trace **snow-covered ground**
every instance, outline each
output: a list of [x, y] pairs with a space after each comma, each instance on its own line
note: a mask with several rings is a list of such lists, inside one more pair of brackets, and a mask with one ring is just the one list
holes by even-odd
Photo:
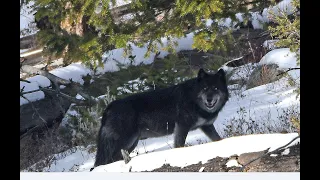
[[[102, 167], [98, 167], [95, 171], [111, 171], [120, 172], [127, 171], [131, 165], [133, 171], [151, 170], [153, 168], [159, 167], [164, 163], [169, 163], [176, 166], [183, 166], [194, 162], [205, 161], [216, 156], [225, 157], [229, 155], [264, 150], [271, 147], [271, 150], [285, 144], [297, 135], [296, 133], [286, 134], [278, 134], [250, 135], [242, 137], [236, 137], [228, 138], [218, 142], [206, 143], [211, 141], [199, 130], [189, 132], [186, 140], [186, 144], [196, 146], [187, 148], [173, 149], [173, 135], [157, 138], [152, 138], [139, 141], [138, 146], [130, 155], [133, 159], [129, 164], [125, 165], [123, 161], [116, 162]], [[280, 117], [287, 108], [295, 107], [296, 111], [300, 112], [300, 100], [296, 98], [294, 91], [294, 87], [288, 86], [286, 78], [283, 78], [273, 83], [267, 84], [237, 93], [231, 92], [231, 97], [222, 110], [214, 124], [219, 134], [223, 137], [229, 137], [227, 126], [233, 124], [236, 128], [238, 123], [242, 123], [242, 133], [247, 134], [265, 132], [267, 128], [278, 128], [282, 126]], [[74, 159], [70, 162], [63, 159], [56, 161], [54, 166], [44, 169], [46, 171], [61, 171], [62, 167], [67, 171], [73, 171], [86, 172], [93, 166], [94, 160], [94, 154], [87, 153], [86, 148], [81, 148], [84, 156], [79, 156], [80, 150], [78, 153], [69, 155], [68, 159]], [[249, 131], [245, 133], [249, 128], [247, 123], [254, 119], [256, 127], [253, 132]], [[187, 158], [183, 158], [187, 154], [193, 154]], [[248, 67], [239, 67], [244, 71]], [[296, 60], [292, 56], [291, 61]], [[268, 61], [262, 61], [262, 63], [268, 63]], [[280, 62], [272, 61], [275, 64]], [[199, 145], [199, 144], [208, 143], [205, 145]], [[280, 56], [279, 60], [283, 60]], [[148, 163], [144, 162], [148, 159]], [[70, 169], [75, 166], [76, 168]]]
[[[200, 162], [205, 163], [210, 159], [217, 157], [228, 157], [235, 154], [239, 155], [243, 153], [262, 151], [270, 148], [269, 152], [274, 150], [288, 143], [298, 135], [297, 133], [281, 134], [260, 134], [243, 136], [239, 136], [227, 138], [220, 141], [201, 144], [195, 140], [194, 140], [197, 133], [191, 132], [193, 138], [190, 138], [190, 132], [187, 139], [187, 143], [195, 144], [192, 146], [172, 149], [167, 146], [172, 146], [172, 142], [170, 140], [163, 138], [144, 140], [146, 145], [139, 144], [136, 150], [145, 151], [144, 147], [149, 147], [158, 148], [155, 152], [151, 152], [138, 154], [131, 153], [130, 156], [132, 157], [131, 161], [126, 165], [123, 161], [119, 161], [109, 164], [97, 167], [92, 172], [128, 172], [131, 168], [131, 172], [150, 171], [160, 167], [164, 164], [169, 164], [173, 166], [183, 167]], [[55, 161], [52, 161], [51, 166], [43, 169], [46, 172], [69, 172], [73, 171], [80, 172], [89, 172], [94, 163], [95, 154], [87, 152], [89, 148], [77, 147], [70, 151], [54, 155]], [[298, 143], [301, 140], [298, 138], [287, 147], [289, 147]], [[282, 153], [288, 153], [287, 151]]]
[[[286, 144], [299, 135], [296, 133], [289, 134], [268, 134], [252, 135], [235, 137], [224, 139], [220, 141], [197, 145], [189, 147], [179, 148], [155, 152], [141, 155], [133, 157], [131, 161], [127, 164], [124, 163], [124, 161], [118, 161], [110, 164], [97, 167], [92, 172], [129, 172], [130, 168], [132, 172], [150, 171], [160, 167], [164, 164], [169, 164], [172, 166], [183, 167], [200, 162], [205, 163], [210, 159], [217, 157], [228, 157], [235, 154], [239, 155], [243, 153], [261, 151], [265, 150], [269, 148], [269, 152], [274, 150]], [[289, 145], [294, 145], [301, 141], [298, 139]]]

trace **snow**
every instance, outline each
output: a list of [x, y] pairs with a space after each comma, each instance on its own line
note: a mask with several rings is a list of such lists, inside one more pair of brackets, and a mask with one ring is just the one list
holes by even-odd
[[32, 13], [30, 15], [31, 10], [32, 9], [27, 7], [30, 6], [34, 4], [35, 3], [31, 1], [30, 3], [25, 6], [23, 6], [21, 11], [20, 14], [20, 30], [28, 28], [28, 24], [34, 21], [34, 17]]
[[282, 48], [280, 49], [276, 49], [267, 53], [261, 60], [259, 63], [260, 65], [271, 64], [276, 64], [278, 65], [280, 69], [285, 69], [298, 67], [296, 61], [296, 54], [292, 52], [291, 53], [289, 48]]
[[282, 155], [288, 155], [290, 153], [290, 149], [288, 148], [284, 150], [281, 154]]
[[109, 2], [110, 6], [110, 9], [113, 8], [125, 5], [131, 3], [131, 0], [116, 0], [115, 3], [114, 7], [113, 4], [110, 0], [110, 4]]
[[[43, 76], [38, 75], [26, 79], [32, 83], [29, 83], [20, 81], [20, 90], [24, 87], [23, 92], [26, 92], [36, 90], [40, 88], [38, 87], [46, 87], [50, 86], [50, 80]], [[44, 98], [44, 94], [42, 91], [38, 91], [32, 93], [24, 94], [24, 97], [31, 101], [34, 101], [39, 100]], [[22, 97], [20, 97], [20, 105], [21, 105], [29, 103], [27, 100]]]
[[205, 167], [201, 167], [199, 170], [199, 172], [202, 172], [203, 171]]
[[[116, 61], [122, 64], [126, 65], [130, 64], [130, 60], [128, 57], [124, 57], [124, 48], [118, 48], [120, 49], [115, 49], [108, 52], [103, 55], [103, 58], [106, 59], [106, 64], [105, 62], [104, 68], [98, 68], [98, 74], [104, 73], [107, 72], [112, 72], [120, 70], [118, 69]], [[132, 49], [132, 56], [136, 56], [133, 65], [138, 65], [142, 63], [145, 64], [150, 64], [152, 63], [154, 59], [155, 53], [150, 53], [150, 57], [148, 57], [143, 56], [146, 54], [147, 50], [147, 44], [145, 44], [145, 46], [140, 48], [129, 42], [128, 44], [131, 45]], [[173, 38], [173, 41], [177, 41], [178, 45], [173, 48], [178, 52], [182, 50], [192, 50], [193, 39], [194, 33], [189, 33], [185, 37], [177, 38]], [[163, 58], [169, 54], [169, 52], [163, 49], [163, 47], [167, 47], [168, 43], [167, 38], [161, 38], [161, 43], [162, 41], [163, 46], [160, 45], [160, 43], [156, 43], [157, 46], [160, 52], [160, 53], [157, 58]]]
[[[123, 84], [123, 86], [117, 87], [118, 93], [117, 95], [120, 95], [124, 93], [129, 93], [140, 92], [148, 90], [150, 88], [147, 86], [145, 86], [146, 79], [142, 80], [140, 78], [136, 78], [138, 79], [128, 81], [127, 83]], [[142, 88], [144, 89], [141, 89]]]
[[272, 19], [272, 16], [280, 16], [284, 14], [288, 15], [292, 14], [295, 10], [292, 4], [292, 0], [284, 0], [280, 2], [275, 6], [274, 6], [271, 8], [267, 8], [263, 10], [263, 17], [266, 22], [270, 22], [268, 20]]
[[241, 167], [242, 166], [238, 164], [237, 160], [233, 159], [231, 160], [229, 160], [226, 164], [227, 167], [233, 167], [233, 166], [237, 167]]
[[[93, 154], [88, 152], [89, 147], [86, 148], [81, 146], [78, 146], [74, 148], [65, 152], [57, 154], [52, 157], [52, 159], [55, 159], [55, 162], [50, 165], [52, 166], [44, 168], [43, 171], [48, 172], [61, 172], [68, 171], [73, 168], [77, 168], [76, 164], [81, 164], [85, 162], [87, 159], [92, 158], [95, 156]], [[34, 166], [30, 167], [31, 169], [34, 168], [35, 164]]]
[[279, 155], [276, 154], [270, 154], [271, 157], [275, 157]]
[[72, 79], [72, 81], [77, 82], [81, 84], [85, 83], [84, 82], [82, 78], [82, 76], [88, 75], [86, 74], [92, 75], [92, 71], [90, 70], [80, 63], [74, 63], [62, 68], [58, 68], [51, 71], [49, 72], [61, 78], [66, 79]]
[[[282, 1], [276, 5], [268, 8], [265, 8], [261, 14], [258, 12], [249, 12], [251, 15], [251, 19], [252, 25], [254, 29], [263, 29], [263, 23], [267, 23], [271, 21], [272, 21], [272, 16], [277, 16], [282, 14], [286, 14], [288, 15], [293, 13], [295, 9], [294, 8], [291, 3], [292, 0], [284, 0]], [[221, 26], [226, 27], [233, 27], [237, 24], [236, 22], [232, 22], [231, 18], [225, 18], [223, 19], [215, 21]], [[242, 13], [238, 13], [237, 12], [236, 17], [239, 22], [243, 22], [243, 15]], [[211, 25], [214, 21], [210, 19], [209, 19], [207, 20], [206, 21], [206, 26], [211, 26]]]
[[[67, 80], [71, 79], [75, 82], [77, 82], [83, 84], [84, 82], [82, 78], [82, 76], [89, 74], [91, 75], [93, 73], [87, 68], [79, 63], [74, 63], [66, 67], [60, 68], [55, 69], [49, 72], [59, 77]], [[20, 89], [25, 86], [25, 87], [24, 91], [37, 90], [39, 86], [46, 87], [50, 85], [50, 81], [46, 77], [39, 75], [25, 79], [27, 80], [32, 82], [33, 83], [28, 83], [20, 81]], [[25, 97], [31, 101], [31, 102], [39, 100], [44, 98], [44, 94], [42, 91], [38, 91], [33, 93], [25, 94]], [[20, 105], [22, 105], [28, 103], [28, 101], [21, 97], [20, 98]]]
[[30, 50], [31, 49], [20, 49], [20, 54], [26, 52]]
[[[297, 65], [297, 58], [295, 53], [292, 52], [291, 53], [289, 48], [279, 48], [281, 49], [276, 49], [269, 52], [263, 57], [259, 63], [260, 65], [271, 64], [277, 64], [279, 67], [279, 69], [286, 70], [290, 68], [298, 68], [301, 66]], [[297, 70], [293, 70], [288, 72], [288, 73], [292, 78], [297, 79], [300, 77], [300, 71], [299, 69]]]
[[42, 87], [46, 87], [50, 86], [50, 81], [49, 79], [45, 77], [40, 75], [38, 75], [28, 78], [28, 81], [36, 83], [40, 86]]
[[85, 100], [85, 98], [79, 94], [77, 94], [76, 97], [76, 99], [83, 100]]
[[[203, 163], [207, 162], [210, 159], [217, 157], [228, 157], [235, 154], [239, 155], [243, 153], [261, 151], [265, 150], [269, 148], [275, 149], [288, 142], [294, 138], [299, 134], [295, 133], [292, 133], [290, 134], [262, 134], [243, 136], [227, 138], [220, 141], [203, 144], [194, 146], [154, 152], [133, 157], [129, 163], [125, 165], [124, 161], [119, 161], [109, 164], [101, 166], [96, 167], [92, 172], [129, 172], [129, 168], [133, 172], [150, 171], [160, 167], [164, 164], [169, 164], [172, 166], [184, 167], [189, 165], [198, 163], [200, 161]], [[299, 139], [294, 142], [291, 145], [297, 144], [300, 140]]]
[[[23, 96], [26, 98], [21, 97], [20, 98], [20, 105], [26, 104], [29, 103], [25, 98], [29, 99], [27, 100], [34, 101], [39, 100], [44, 98], [44, 93], [41, 91], [37, 91], [37, 92], [25, 94]], [[23, 88], [23, 92], [26, 92], [35, 90], [39, 89], [39, 87], [38, 83], [34, 82], [31, 83], [23, 82], [20, 81], [20, 87], [21, 91]]]
[[279, 41], [280, 40], [267, 40], [263, 43], [263, 47], [265, 47], [269, 50], [272, 50], [276, 48], [275, 43]]
[[243, 122], [242, 128], [244, 131], [249, 129], [247, 123], [250, 123], [250, 120], [254, 120], [256, 124], [260, 124], [259, 128], [276, 127], [274, 128], [281, 126], [279, 119], [279, 114], [281, 114], [283, 110], [285, 110], [290, 107], [296, 107], [297, 110], [299, 110], [300, 104], [300, 100], [296, 98], [296, 94], [294, 93], [295, 87], [289, 87], [285, 88], [284, 86], [289, 85], [285, 79], [281, 79], [273, 83], [268, 84], [256, 87], [242, 92], [240, 96], [232, 96], [226, 104], [222, 111], [220, 112], [215, 124], [217, 131], [222, 135], [227, 135], [224, 131], [228, 125], [233, 125], [235, 128]]
[[269, 8], [265, 8], [262, 13], [262, 14], [257, 13], [259, 12], [255, 12], [251, 13], [252, 17], [252, 24], [255, 30], [256, 29], [263, 29], [263, 27], [262, 23], [264, 22], [268, 22], [272, 21], [272, 16], [278, 16], [282, 14], [290, 15], [291, 14], [294, 12], [294, 9], [291, 2], [293, 1], [291, 0], [284, 0], [274, 6]]
[[[243, 65], [236, 68], [237, 69], [233, 68], [232, 68], [233, 69], [235, 69], [231, 76], [229, 80], [235, 80], [244, 79], [248, 79], [250, 75], [256, 66], [255, 64], [249, 63], [244, 65]], [[228, 69], [225, 71], [229, 71], [231, 70], [231, 67], [230, 69]], [[225, 67], [224, 69], [225, 70]]]

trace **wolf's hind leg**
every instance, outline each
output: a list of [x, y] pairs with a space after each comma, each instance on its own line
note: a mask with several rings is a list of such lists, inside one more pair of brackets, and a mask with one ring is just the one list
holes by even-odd
[[96, 167], [100, 165], [104, 165], [113, 162], [115, 159], [114, 155], [120, 144], [119, 145], [119, 141], [115, 140], [118, 138], [114, 138], [118, 135], [110, 128], [108, 128], [104, 126], [102, 126], [99, 131], [97, 147], [97, 152], [94, 167]]
[[137, 145], [139, 141], [140, 133], [136, 132], [138, 133], [136, 133], [129, 138], [125, 143], [126, 143], [125, 147], [122, 149], [121, 150], [121, 154], [126, 164], [131, 160], [131, 157], [129, 155], [135, 148]]
[[217, 141], [222, 139], [221, 138], [217, 132], [213, 124], [211, 125], [205, 125], [200, 128], [206, 135], [207, 136], [213, 141]]

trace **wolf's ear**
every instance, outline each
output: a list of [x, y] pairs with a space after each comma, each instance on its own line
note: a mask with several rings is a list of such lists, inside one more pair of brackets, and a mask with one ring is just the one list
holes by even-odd
[[224, 77], [226, 76], [226, 73], [225, 72], [221, 67], [216, 74], [221, 76]]
[[198, 80], [200, 80], [204, 78], [207, 74], [207, 73], [201, 68], [198, 73]]
[[222, 80], [224, 82], [226, 82], [226, 75], [225, 71], [221, 68], [219, 70], [215, 75], [217, 75], [221, 81]]

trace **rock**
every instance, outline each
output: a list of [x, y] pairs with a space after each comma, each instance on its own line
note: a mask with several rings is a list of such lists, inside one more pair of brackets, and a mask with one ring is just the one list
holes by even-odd
[[[265, 151], [260, 151], [258, 152], [254, 152], [241, 154], [238, 158], [238, 163], [242, 165], [244, 165], [253, 160], [265, 154], [267, 152]], [[261, 159], [257, 159], [257, 160], [252, 162], [248, 165], [251, 166], [259, 164]]]
[[246, 89], [250, 89], [261, 85], [270, 83], [280, 79], [281, 76], [279, 76], [277, 75], [284, 71], [282, 71], [278, 69], [278, 65], [274, 64], [270, 64], [266, 65], [260, 65], [255, 68], [250, 75], [246, 85]]

